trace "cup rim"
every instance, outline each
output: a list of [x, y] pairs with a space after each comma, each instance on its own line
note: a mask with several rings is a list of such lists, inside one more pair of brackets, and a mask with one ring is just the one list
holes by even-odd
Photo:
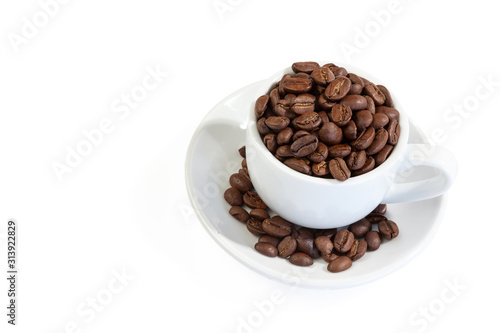
[[[398, 110], [400, 114], [399, 122], [400, 124], [400, 136], [390, 155], [382, 164], [370, 171], [359, 176], [351, 177], [345, 181], [340, 181], [333, 178], [323, 178], [304, 174], [290, 168], [276, 158], [265, 146], [257, 129], [257, 120], [254, 112], [255, 102], [260, 95], [268, 94], [277, 82], [286, 74], [293, 74], [291, 67], [285, 67], [261, 82], [261, 88], [259, 88], [253, 102], [250, 107], [249, 113], [248, 130], [249, 128], [250, 139], [256, 141], [255, 147], [276, 167], [286, 174], [299, 180], [306, 181], [319, 185], [328, 186], [334, 184], [338, 187], [341, 186], [348, 186], [367, 181], [369, 179], [383, 175], [397, 163], [398, 163], [405, 150], [409, 136], [409, 123], [408, 118], [399, 101], [395, 95], [391, 94], [394, 104], [394, 108]], [[349, 72], [365, 78], [372, 82], [386, 86], [382, 81], [370, 74], [354, 66], [344, 64], [336, 62], [337, 66], [346, 68]], [[330, 62], [318, 62], [321, 66]]]

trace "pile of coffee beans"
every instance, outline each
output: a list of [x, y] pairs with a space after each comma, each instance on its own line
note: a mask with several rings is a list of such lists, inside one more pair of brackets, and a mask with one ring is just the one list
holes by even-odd
[[257, 99], [254, 110], [257, 121], [257, 128], [267, 149], [279, 160], [289, 167], [299, 172], [309, 175], [328, 178], [334, 178], [340, 181], [369, 172], [385, 161], [398, 141], [400, 133], [399, 112], [395, 109], [391, 95], [386, 87], [376, 84], [331, 63], [321, 66], [315, 62], [297, 62], [292, 65], [293, 74], [285, 74], [268, 95], [261, 96]]
[[341, 272], [351, 267], [353, 262], [364, 256], [367, 251], [376, 251], [384, 240], [389, 240], [398, 236], [399, 230], [395, 222], [388, 220], [385, 215], [388, 206], [381, 204], [367, 216], [345, 228], [321, 229], [315, 229], [298, 226], [277, 215], [271, 216], [270, 210], [254, 189], [246, 165], [245, 146], [238, 151], [243, 158], [242, 167], [238, 172], [231, 175], [229, 179], [230, 187], [224, 192], [224, 197], [231, 207], [228, 212], [237, 220], [245, 224], [249, 232], [259, 237], [254, 249], [265, 256], [287, 258], [291, 264], [302, 266], [311, 266], [315, 259], [321, 257], [328, 263], [327, 269], [331, 272]]

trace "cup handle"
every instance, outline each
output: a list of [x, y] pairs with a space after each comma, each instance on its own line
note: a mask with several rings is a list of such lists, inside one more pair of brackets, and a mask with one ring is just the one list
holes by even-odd
[[[400, 181], [393, 183], [382, 203], [393, 203], [417, 201], [436, 197], [444, 193], [450, 188], [456, 177], [458, 168], [455, 156], [449, 151], [443, 147], [429, 144], [409, 144], [407, 148], [400, 168], [398, 174]], [[414, 166], [428, 166], [436, 169], [437, 174], [421, 180], [414, 181], [410, 180]], [[408, 181], [404, 181], [406, 177]]]

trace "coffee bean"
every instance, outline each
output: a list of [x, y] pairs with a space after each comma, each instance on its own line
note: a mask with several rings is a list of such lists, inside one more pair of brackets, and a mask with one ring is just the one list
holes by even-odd
[[330, 238], [331, 237], [324, 236], [320, 236], [315, 238], [314, 242], [316, 246], [321, 253], [322, 254], [329, 254], [332, 252], [334, 245], [333, 247], [333, 243]]
[[385, 214], [387, 211], [387, 204], [380, 204], [371, 212], [374, 213]]
[[257, 119], [258, 119], [263, 116], [265, 111], [266, 111], [269, 100], [269, 95], [263, 95], [258, 98], [255, 105], [254, 112]]
[[340, 256], [339, 254], [334, 251], [329, 254], [321, 254], [322, 259], [329, 263]]
[[357, 260], [364, 256], [367, 250], [367, 243], [365, 240], [361, 239], [362, 240], [355, 240], [352, 247], [346, 255], [348, 257], [353, 261]]
[[240, 168], [242, 169], [239, 169], [238, 173], [244, 177], [246, 177], [251, 183], [250, 175], [249, 177], [248, 169], [244, 168]]
[[241, 222], [246, 223], [250, 217], [250, 216], [247, 211], [240, 206], [232, 206], [229, 211], [230, 215], [234, 217], [237, 220]]
[[367, 106], [367, 102], [364, 96], [358, 95], [348, 95], [341, 99], [340, 103], [349, 106], [352, 111], [357, 111], [366, 109]]
[[276, 257], [278, 254], [278, 249], [272, 244], [264, 242], [257, 242], [254, 247], [258, 252], [266, 256], [271, 257]]
[[351, 108], [348, 105], [344, 104], [337, 104], [337, 103], [333, 105], [331, 112], [332, 121], [338, 126], [343, 126], [345, 125], [351, 120], [352, 114]]
[[374, 129], [378, 129], [384, 127], [388, 124], [389, 120], [389, 119], [386, 114], [380, 113], [374, 113], [373, 116], [372, 127], [374, 127]]
[[348, 168], [352, 171], [357, 170], [362, 168], [366, 162], [367, 157], [365, 152], [366, 151], [363, 150], [359, 151], [353, 151], [346, 157], [345, 161]]
[[[275, 105], [280, 101], [281, 97], [279, 90], [279, 88], [275, 88], [269, 93], [270, 103], [270, 104], [273, 109]], [[283, 90], [282, 96], [283, 95], [285, 94]], [[292, 75], [288, 74], [289, 77]], [[280, 84], [283, 80], [283, 79], [280, 82]]]
[[293, 135], [293, 131], [290, 127], [286, 127], [279, 132], [276, 137], [276, 141], [278, 145], [285, 145], [289, 143], [290, 142]]
[[330, 158], [334, 158], [338, 157], [342, 158], [348, 156], [351, 152], [351, 146], [347, 144], [339, 144], [328, 147], [328, 157]]
[[314, 233], [311, 229], [302, 227], [297, 230], [297, 234], [296, 238], [297, 242], [297, 251], [305, 253], [313, 258], [320, 256], [318, 250], [314, 244]]
[[399, 121], [399, 117], [400, 117], [399, 111], [393, 108], [385, 106], [377, 106], [376, 109], [376, 113], [378, 113], [385, 114], [389, 119], [390, 120], [394, 120]]
[[382, 221], [387, 221], [387, 219], [384, 214], [377, 213], [373, 212], [372, 212], [366, 216], [365, 219], [367, 219], [370, 223], [375, 224], [373, 223], [378, 223]]
[[333, 69], [333, 72], [336, 77], [339, 76], [344, 76], [344, 77], [348, 75], [348, 71], [343, 67], [337, 67], [337, 69], [336, 67], [334, 71]]
[[346, 125], [342, 127], [343, 135], [346, 140], [351, 140], [349, 141], [356, 140], [357, 136], [358, 136], [357, 127], [354, 121], [352, 120], [350, 120]]
[[304, 253], [298, 252], [296, 252], [290, 256], [289, 261], [291, 263], [298, 266], [309, 266], [313, 264], [313, 259], [308, 255]]
[[381, 85], [377, 85], [377, 86], [382, 93], [383, 93], [385, 97], [385, 101], [384, 105], [392, 108], [394, 107], [394, 103], [392, 99], [391, 95], [389, 91], [385, 86]]
[[272, 236], [279, 237], [285, 237], [291, 233], [292, 224], [279, 216], [275, 216], [265, 219], [262, 223], [262, 227], [264, 231], [268, 234]]
[[348, 227], [348, 230], [352, 232], [355, 238], [363, 238], [371, 229], [371, 224], [369, 220], [365, 218], [362, 219], [352, 224]]
[[244, 146], [242, 146], [238, 151], [241, 157], [245, 158], [246, 156], [246, 147]]
[[276, 141], [276, 135], [274, 134], [268, 134], [264, 136], [263, 140], [264, 144], [271, 153], [275, 154], [278, 147], [278, 145]]
[[318, 132], [319, 138], [323, 143], [329, 146], [339, 144], [342, 140], [343, 134], [341, 128], [336, 125], [332, 122], [327, 122], [329, 123], [324, 124]]
[[368, 156], [366, 161], [362, 168], [352, 171], [352, 176], [358, 176], [366, 173], [374, 169], [375, 167], [375, 161], [373, 157], [372, 156]]
[[314, 163], [318, 163], [322, 162], [326, 160], [328, 156], [328, 148], [324, 143], [320, 142], [319, 141], [317, 147], [315, 151], [306, 157], [310, 160], [310, 161]]
[[352, 266], [352, 260], [346, 256], [341, 256], [337, 257], [331, 261], [330, 262], [327, 267], [328, 271], [335, 273], [347, 270], [348, 269]]
[[322, 94], [318, 96], [318, 104], [322, 110], [326, 110], [327, 111], [331, 110], [331, 109], [335, 103], [335, 102], [328, 100], [323, 92]]
[[296, 158], [289, 158], [284, 161], [284, 164], [291, 168], [292, 169], [305, 174], [310, 175], [311, 173], [311, 168], [308, 164], [304, 159]]
[[323, 85], [324, 86], [332, 82], [335, 78], [335, 76], [331, 70], [327, 67], [321, 67], [314, 69], [311, 74], [312, 79], [319, 85]]
[[278, 245], [278, 255], [283, 258], [286, 258], [293, 254], [296, 250], [297, 246], [297, 242], [295, 238], [291, 236], [286, 236]]
[[290, 121], [290, 119], [284, 116], [272, 116], [268, 118], [267, 118], [265, 122], [266, 126], [277, 133], [289, 125]]
[[317, 113], [316, 112], [308, 111], [293, 120], [292, 123], [297, 129], [308, 131], [313, 131], [313, 130], [318, 128], [321, 124], [321, 119]]
[[376, 106], [374, 100], [370, 97], [365, 95], [364, 98], [365, 98], [367, 102], [367, 107], [365, 108], [373, 114], [377, 113], [376, 112]]
[[303, 136], [298, 139], [292, 143], [291, 147], [291, 151], [294, 156], [297, 157], [304, 157], [308, 155], [309, 155], [315, 151], [318, 145], [318, 138], [313, 135], [308, 134], [308, 135]]
[[382, 150], [375, 154], [374, 157], [376, 164], [376, 166], [378, 166], [382, 164], [385, 161], [392, 151], [394, 147], [395, 146], [389, 145], [387, 145], [383, 147]]
[[281, 81], [284, 91], [288, 93], [297, 94], [306, 93], [310, 91], [312, 87], [312, 80], [307, 78], [295, 77], [287, 77]]
[[330, 238], [331, 239], [337, 232], [337, 228], [330, 228], [328, 229], [317, 229], [314, 234], [314, 237], [326, 236]]
[[346, 75], [350, 80], [352, 84], [357, 84], [364, 88], [365, 84], [363, 80], [357, 75], [353, 73], [350, 73]]
[[383, 105], [385, 102], [385, 97], [384, 95], [378, 87], [372, 83], [368, 83], [365, 87], [364, 89], [366, 94], [367, 95], [372, 98], [376, 105]]
[[243, 202], [249, 207], [253, 209], [255, 208], [268, 209], [267, 205], [263, 202], [259, 195], [254, 191], [247, 191], [243, 196]]
[[313, 174], [320, 177], [329, 174], [329, 170], [328, 163], [325, 161], [321, 161], [323, 162], [315, 163], [313, 164], [311, 168]]
[[243, 203], [243, 199], [242, 195], [239, 190], [233, 187], [229, 187], [224, 193], [224, 197], [227, 202], [232, 206], [241, 206]]
[[260, 237], [261, 236], [265, 234], [265, 232], [262, 227], [262, 222], [252, 218], [251, 218], [246, 222], [247, 230], [250, 232], [255, 235]]
[[265, 124], [266, 119], [264, 118], [260, 118], [257, 123], [257, 128], [259, 133], [264, 136], [265, 135], [272, 133], [271, 129]]
[[248, 191], [250, 191], [253, 187], [252, 183], [249, 180], [249, 179], [237, 173], [230, 175], [229, 182], [232, 187], [233, 187], [237, 189], [243, 194]]
[[324, 93], [326, 98], [331, 101], [336, 101], [340, 100], [346, 96], [350, 89], [351, 85], [351, 81], [347, 77], [343, 76], [337, 76], [336, 74], [336, 78], [329, 84]]
[[336, 179], [340, 181], [344, 181], [351, 177], [351, 172], [342, 158], [337, 157], [329, 161], [329, 170], [332, 176]]
[[244, 158], [241, 163], [241, 165], [243, 168], [247, 168], [247, 163], [246, 158]]
[[310, 112], [315, 110], [316, 97], [314, 95], [308, 94], [299, 94], [291, 103], [291, 111], [298, 115], [300, 115], [308, 111]]
[[381, 239], [379, 234], [380, 233], [374, 230], [370, 230], [365, 236], [365, 240], [367, 243], [367, 250], [370, 251], [375, 251], [380, 247], [381, 243]]
[[259, 237], [258, 242], [269, 243], [276, 247], [278, 247], [279, 243], [280, 243], [280, 239], [276, 237], [265, 234]]
[[387, 239], [391, 239], [396, 238], [399, 234], [399, 229], [396, 223], [390, 220], [386, 220], [388, 221], [382, 221], [378, 223], [378, 228], [381, 235], [383, 237]]
[[292, 152], [291, 151], [291, 146], [289, 145], [284, 145], [279, 147], [278, 148], [276, 152], [276, 153], [278, 156], [283, 158], [292, 157], [294, 156]]
[[393, 119], [392, 118], [387, 126], [388, 138], [387, 143], [391, 145], [396, 145], [399, 139], [400, 133], [400, 126], [398, 121]]
[[379, 128], [376, 133], [374, 139], [372, 143], [366, 150], [366, 154], [368, 155], [372, 155], [378, 153], [386, 145], [389, 136], [387, 131], [383, 128]]
[[297, 62], [293, 63], [291, 67], [292, 69], [295, 73], [299, 73], [303, 72], [304, 73], [310, 74], [315, 70], [313, 69], [319, 68], [319, 64], [317, 62], [313, 62], [307, 61], [309, 62]]
[[341, 229], [343, 230], [338, 231], [335, 236], [333, 242], [335, 250], [339, 252], [340, 253], [345, 253], [349, 251], [352, 246], [354, 242], [354, 234], [346, 229]]
[[363, 150], [369, 147], [372, 143], [375, 137], [375, 131], [373, 127], [369, 127], [361, 133], [357, 139], [351, 144], [352, 147], [358, 150]]
[[255, 208], [250, 211], [249, 216], [255, 219], [262, 221], [270, 217], [269, 213], [264, 209], [260, 208]]
[[322, 124], [325, 124], [329, 122], [330, 120], [326, 112], [324, 111], [319, 111], [318, 114], [321, 120]]
[[363, 86], [359, 84], [351, 82], [351, 87], [349, 91], [347, 96], [346, 97], [350, 95], [359, 95], [361, 94], [363, 90]]
[[367, 110], [362, 110], [355, 113], [352, 118], [354, 121], [356, 125], [358, 131], [361, 132], [366, 129], [372, 124], [373, 120], [373, 116], [371, 112]]

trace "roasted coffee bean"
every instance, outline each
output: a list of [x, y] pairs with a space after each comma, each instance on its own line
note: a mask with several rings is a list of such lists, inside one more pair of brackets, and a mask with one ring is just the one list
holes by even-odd
[[279, 132], [276, 137], [276, 141], [278, 145], [284, 145], [289, 143], [290, 142], [293, 135], [293, 131], [290, 127], [286, 127]]
[[318, 132], [319, 138], [323, 143], [329, 146], [339, 144], [342, 140], [343, 135], [342, 130], [341, 128], [336, 125], [332, 122], [327, 122], [329, 123], [324, 124]]
[[345, 253], [349, 251], [352, 246], [354, 242], [354, 234], [348, 230], [346, 229], [342, 229], [337, 232], [334, 238], [333, 242], [335, 250], [339, 252], [340, 253]]
[[317, 62], [313, 62], [307, 61], [309, 62], [297, 62], [293, 63], [291, 67], [292, 69], [295, 73], [299, 73], [303, 72], [304, 73], [311, 74], [315, 69], [320, 67], [318, 63]]
[[364, 218], [366, 219], [371, 223], [373, 224], [378, 223], [382, 221], [387, 221], [387, 219], [384, 214], [382, 214], [373, 212], [369, 214]]
[[357, 111], [366, 109], [367, 105], [367, 102], [364, 96], [358, 95], [348, 95], [341, 99], [340, 103], [349, 106], [352, 111]]
[[346, 125], [342, 127], [343, 135], [346, 140], [356, 140], [357, 136], [358, 136], [357, 127], [354, 121], [352, 120], [350, 120]]
[[379, 232], [378, 232], [374, 230], [370, 230], [365, 236], [365, 240], [367, 243], [367, 250], [370, 251], [375, 251], [380, 247], [381, 243], [381, 238]]
[[264, 136], [263, 140], [264, 144], [270, 152], [274, 153], [272, 154], [276, 153], [278, 147], [278, 143], [276, 141], [276, 135], [274, 134], [268, 134]]
[[364, 95], [366, 96], [364, 96], [367, 102], [367, 106], [366, 109], [370, 111], [373, 114], [377, 113], [376, 112], [376, 107], [375, 103], [371, 97]]
[[366, 162], [367, 157], [365, 152], [366, 151], [363, 150], [359, 151], [352, 151], [345, 159], [346, 164], [347, 166], [351, 171], [361, 169], [364, 165]]
[[293, 120], [292, 123], [296, 128], [301, 130], [312, 131], [318, 128], [321, 124], [321, 119], [317, 113], [312, 111], [308, 111]]
[[399, 139], [400, 133], [400, 126], [398, 121], [393, 119], [392, 118], [387, 126], [388, 138], [387, 143], [391, 145], [396, 145]]
[[374, 139], [372, 143], [366, 150], [366, 154], [368, 155], [372, 155], [377, 153], [382, 150], [385, 146], [388, 140], [389, 135], [387, 131], [383, 128], [379, 128], [376, 133]]
[[275, 216], [265, 219], [262, 223], [262, 227], [264, 231], [268, 234], [272, 236], [279, 237], [284, 237], [290, 234], [293, 227], [291, 223], [284, 219], [279, 216]]
[[327, 229], [317, 229], [314, 233], [314, 237], [326, 236], [330, 238], [330, 239], [336, 234], [337, 230], [337, 228], [331, 228]]
[[[270, 103], [271, 107], [273, 107], [281, 100], [281, 96], [279, 90], [279, 88], [275, 88], [269, 93]], [[283, 97], [285, 95], [284, 91], [283, 93]], [[280, 83], [282, 82], [281, 80]], [[289, 76], [291, 76], [290, 74]]]
[[331, 70], [327, 67], [321, 67], [314, 69], [311, 74], [312, 79], [319, 85], [323, 85], [324, 86], [332, 82], [335, 78], [335, 76]]
[[275, 104], [273, 110], [275, 114], [279, 116], [284, 117], [291, 112], [291, 109], [292, 101], [288, 99], [281, 99]]
[[247, 168], [247, 162], [246, 158], [244, 158], [241, 163], [241, 165], [243, 168]]
[[263, 116], [265, 111], [266, 111], [269, 100], [269, 95], [263, 95], [258, 98], [255, 105], [254, 112], [257, 119], [258, 119]]
[[247, 211], [240, 206], [232, 206], [229, 211], [230, 215], [234, 217], [237, 220], [241, 222], [246, 223], [250, 217], [250, 216]]
[[314, 242], [316, 246], [321, 253], [322, 254], [326, 255], [331, 253], [333, 249], [333, 243], [330, 238], [331, 237], [325, 236], [320, 236], [315, 238]]
[[373, 127], [369, 127], [359, 135], [359, 137], [350, 145], [354, 148], [358, 150], [363, 150], [369, 147], [372, 143], [375, 137], [375, 131]]
[[343, 181], [347, 180], [351, 176], [351, 172], [342, 158], [336, 157], [338, 158], [331, 159], [329, 163], [329, 170], [331, 174], [336, 180]]
[[259, 208], [255, 208], [250, 211], [249, 216], [255, 219], [262, 221], [270, 217], [269, 213], [264, 209]]
[[352, 84], [359, 84], [363, 89], [365, 85], [365, 84], [363, 80], [357, 75], [353, 73], [350, 73], [346, 75], [351, 81]]
[[383, 147], [382, 150], [375, 154], [374, 157], [376, 164], [376, 166], [378, 166], [382, 164], [388, 157], [392, 151], [392, 149], [395, 147], [391, 145], [387, 145]]
[[394, 107], [394, 103], [392, 99], [391, 95], [389, 91], [385, 86], [381, 85], [377, 85], [377, 86], [382, 93], [383, 93], [385, 97], [385, 101], [384, 105], [392, 108]]
[[340, 100], [346, 96], [350, 89], [351, 85], [351, 81], [347, 77], [343, 76], [339, 76], [335, 75], [337, 77], [329, 84], [324, 93], [325, 97], [331, 101], [336, 101]]
[[351, 152], [351, 146], [347, 144], [339, 144], [328, 147], [328, 157], [330, 158], [334, 158], [338, 157], [342, 158], [348, 156]]
[[325, 161], [328, 157], [328, 147], [323, 143], [318, 141], [318, 145], [315, 151], [306, 157], [312, 162], [315, 163], [319, 163]]
[[318, 143], [318, 138], [313, 135], [308, 134], [308, 135], [303, 136], [293, 142], [291, 146], [291, 150], [292, 154], [296, 157], [304, 157], [311, 154], [312, 153], [317, 149]]
[[329, 263], [340, 256], [339, 254], [334, 251], [329, 254], [321, 254], [322, 259]]
[[264, 136], [264, 135], [272, 133], [272, 131], [265, 123], [266, 119], [264, 118], [260, 118], [257, 123], [257, 128], [259, 133]]
[[348, 105], [344, 104], [337, 103], [333, 105], [331, 112], [332, 121], [337, 125], [339, 126], [343, 126], [345, 125], [351, 120], [352, 114], [351, 108]]
[[372, 124], [373, 120], [373, 116], [371, 112], [367, 110], [362, 110], [355, 113], [352, 118], [354, 121], [356, 125], [358, 132], [361, 132], [366, 129]]
[[243, 203], [243, 199], [242, 195], [239, 190], [233, 187], [229, 187], [224, 193], [224, 197], [227, 202], [232, 206], [241, 206]]
[[272, 244], [264, 242], [257, 242], [254, 247], [257, 252], [269, 257], [276, 257], [278, 254], [278, 249]]
[[311, 173], [311, 168], [305, 160], [300, 158], [287, 158], [283, 163], [292, 169], [305, 174], [310, 175]]
[[250, 175], [249, 177], [248, 169], [244, 168], [240, 168], [242, 169], [239, 169], [238, 173], [243, 176], [246, 177], [251, 183]]
[[289, 145], [284, 145], [277, 148], [276, 155], [282, 158], [292, 157], [294, 156], [292, 152], [291, 151], [291, 146]]
[[290, 256], [289, 261], [291, 263], [298, 266], [309, 266], [313, 264], [313, 259], [308, 255], [304, 253], [298, 252], [296, 252]]
[[265, 209], [269, 208], [267, 206], [262, 200], [258, 194], [254, 191], [247, 191], [243, 196], [243, 202], [249, 207], [253, 209], [258, 208]]
[[339, 76], [344, 76], [344, 77], [348, 75], [348, 71], [343, 67], [337, 67], [333, 72], [336, 77]]
[[314, 240], [314, 233], [312, 229], [302, 227], [297, 230], [297, 236], [295, 237], [297, 241], [297, 251], [305, 253], [313, 258], [319, 257], [319, 253], [317, 248], [315, 247]]
[[312, 167], [311, 168], [313, 174], [320, 177], [329, 174], [329, 170], [328, 163], [325, 161], [324, 161], [317, 163], [313, 163]]
[[265, 234], [265, 232], [262, 227], [262, 222], [258, 220], [251, 218], [246, 222], [247, 230], [250, 232], [255, 235], [259, 237]]
[[246, 147], [244, 146], [242, 146], [238, 151], [241, 157], [245, 158], [246, 156]]
[[371, 212], [374, 213], [385, 214], [387, 211], [387, 204], [380, 204]]
[[350, 95], [359, 95], [361, 94], [363, 90], [363, 86], [360, 84], [355, 83], [351, 83], [351, 86], [350, 91], [349, 91], [347, 96], [346, 97]]
[[292, 141], [296, 141], [298, 139], [303, 136], [308, 135], [311, 133], [305, 130], [298, 130], [298, 131], [294, 133], [292, 137]]
[[286, 258], [293, 254], [296, 250], [297, 246], [297, 242], [295, 238], [291, 236], [286, 236], [278, 245], [278, 255], [283, 258]]
[[362, 219], [352, 224], [347, 229], [353, 233], [355, 238], [363, 238], [371, 229], [371, 224], [369, 220], [365, 218]]
[[378, 228], [381, 235], [383, 237], [390, 240], [391, 239], [396, 238], [399, 234], [399, 229], [396, 223], [391, 220], [385, 220], [387, 221], [382, 221], [378, 223]]
[[315, 109], [316, 98], [314, 95], [308, 94], [299, 94], [291, 103], [291, 111], [298, 115], [300, 115], [308, 111], [314, 111]]
[[267, 118], [265, 122], [267, 126], [267, 127], [276, 132], [278, 132], [282, 130], [289, 125], [290, 121], [290, 119], [284, 116], [272, 116], [268, 118]]
[[[284, 74], [282, 78], [282, 79], [278, 82], [277, 87], [278, 85], [277, 90], [279, 94], [279, 96], [283, 96], [287, 94], [286, 93], [283, 87], [283, 83], [286, 78], [288, 78], [292, 77], [292, 74], [286, 73], [288, 74]], [[274, 98], [272, 97], [271, 97], [272, 99]], [[275, 101], [277, 101], [276, 99]], [[279, 101], [279, 98], [278, 99]], [[274, 103], [273, 104], [274, 106]]]
[[280, 82], [282, 82], [282, 86], [284, 90], [286, 93], [299, 94], [306, 93], [310, 91], [312, 87], [312, 80], [308, 78], [294, 77], [287, 77]]
[[293, 77], [300, 78], [310, 79], [310, 74], [303, 72], [299, 72], [301, 73], [295, 73], [297, 74], [293, 75]]
[[276, 247], [278, 247], [279, 243], [280, 243], [280, 239], [276, 237], [265, 234], [259, 237], [258, 242], [270, 243]]
[[235, 188], [237, 189], [243, 194], [249, 191], [253, 188], [253, 186], [249, 179], [237, 173], [230, 175], [229, 181], [230, 185]]
[[318, 112], [317, 112], [322, 122], [322, 124], [325, 124], [329, 122], [330, 120], [326, 112], [324, 111], [320, 111]]
[[366, 161], [362, 168], [352, 171], [352, 176], [358, 176], [366, 173], [374, 169], [375, 167], [375, 161], [373, 157], [372, 156], [368, 156]]
[[381, 113], [374, 113], [373, 116], [372, 127], [374, 127], [374, 129], [378, 129], [386, 126], [389, 122], [389, 118], [385, 114]]
[[399, 117], [400, 117], [399, 111], [393, 108], [385, 106], [377, 106], [376, 109], [376, 113], [378, 113], [385, 114], [389, 119], [390, 120], [394, 120], [399, 121]]
[[364, 256], [367, 250], [367, 243], [365, 240], [361, 239], [362, 240], [355, 240], [352, 247], [346, 255], [348, 257], [353, 261], [357, 260]]
[[318, 95], [318, 104], [322, 110], [327, 110], [325, 111], [331, 110], [331, 109], [335, 103], [336, 102], [330, 101], [328, 100], [323, 92], [319, 97]]
[[328, 271], [335, 273], [347, 270], [348, 269], [352, 266], [352, 261], [349, 257], [345, 256], [338, 256], [329, 263], [327, 267]]
[[372, 83], [368, 83], [370, 84], [365, 85], [365, 94], [372, 98], [376, 105], [383, 105], [385, 102], [385, 97], [384, 95], [378, 87]]

